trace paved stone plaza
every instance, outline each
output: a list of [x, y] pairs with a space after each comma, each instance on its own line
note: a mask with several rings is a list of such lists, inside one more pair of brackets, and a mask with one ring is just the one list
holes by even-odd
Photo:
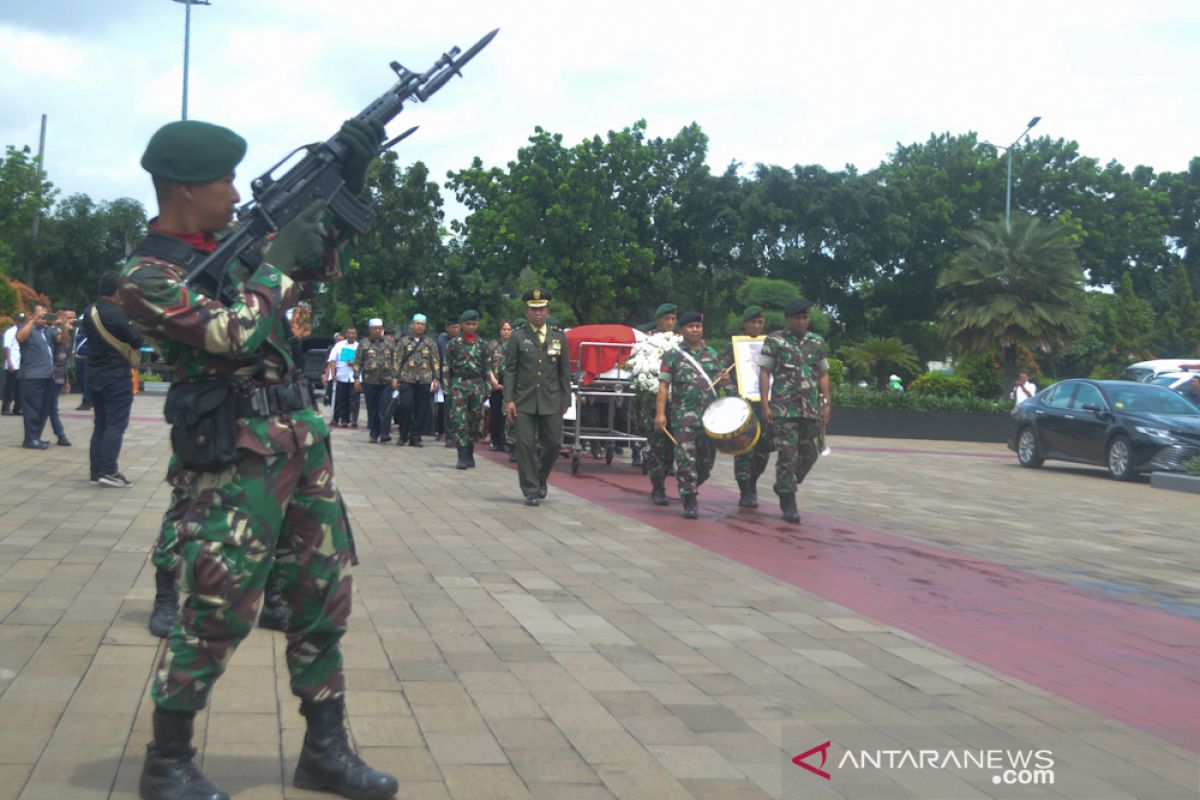
[[[344, 643], [352, 737], [368, 761], [399, 776], [402, 798], [648, 798], [1072, 798], [1190, 799], [1200, 796], [1200, 562], [1196, 496], [1113, 482], [1097, 469], [1056, 465], [1024, 471], [1001, 445], [837, 438], [800, 493], [801, 527], [782, 523], [766, 475], [758, 512], [737, 511], [731, 460], [723, 456], [700, 498], [701, 520], [685, 522], [670, 482], [671, 507], [650, 506], [647, 481], [624, 461], [584, 460], [577, 476], [562, 459], [543, 507], [523, 507], [512, 468], [489, 453], [472, 472], [455, 471], [453, 450], [369, 445], [365, 428], [334, 431], [339, 484], [349, 504], [361, 563], [354, 571], [355, 607]], [[0, 799], [133, 798], [150, 725], [147, 691], [160, 643], [146, 629], [154, 586], [147, 555], [166, 503], [167, 427], [161, 421], [161, 397], [139, 395], [121, 463], [134, 488], [104, 489], [87, 483], [90, 414], [63, 414], [75, 448], [20, 449], [20, 419], [0, 417]], [[239, 798], [320, 797], [289, 785], [304, 728], [287, 683], [283, 635], [257, 629], [241, 647], [197, 724], [197, 743], [208, 777]], [[1051, 754], [1052, 785], [1041, 762], [1021, 763], [1033, 750]], [[960, 763], [981, 751], [996, 763]]]

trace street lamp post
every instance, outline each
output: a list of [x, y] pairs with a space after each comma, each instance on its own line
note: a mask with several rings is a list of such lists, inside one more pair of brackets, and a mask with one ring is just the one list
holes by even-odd
[[1040, 116], [1036, 116], [1031, 119], [1026, 128], [1006, 149], [1008, 158], [1007, 173], [1006, 204], [1006, 211], [1005, 216], [1006, 228], [1010, 228], [1011, 214], [1012, 176], [1013, 151], [1022, 139], [1026, 137], [1031, 129], [1038, 124], [1040, 120]]
[[188, 82], [189, 72], [190, 38], [190, 21], [192, 5], [211, 5], [210, 0], [173, 0], [185, 5], [185, 25], [183, 71], [182, 100], [182, 114], [181, 119], [186, 120], [187, 116]]

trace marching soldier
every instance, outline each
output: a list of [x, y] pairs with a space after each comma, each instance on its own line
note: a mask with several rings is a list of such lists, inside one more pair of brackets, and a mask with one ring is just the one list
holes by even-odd
[[[153, 740], [147, 750], [138, 793], [147, 800], [228, 800], [198, 769], [191, 742], [194, 718], [251, 626], [268, 577], [274, 571], [289, 607], [287, 659], [293, 693], [299, 697], [308, 728], [293, 781], [300, 788], [334, 791], [348, 797], [391, 798], [399, 787], [394, 777], [371, 769], [352, 751], [344, 726], [344, 676], [339, 644], [351, 610], [351, 580], [344, 571], [354, 558], [344, 507], [334, 479], [328, 428], [288, 347], [284, 314], [319, 282], [338, 278], [340, 237], [326, 228], [327, 219], [313, 208], [280, 231], [263, 253], [258, 266], [234, 260], [223, 276], [235, 295], [227, 303], [186, 284], [184, 262], [215, 251], [241, 197], [234, 187], [234, 169], [246, 152], [246, 141], [228, 129], [196, 120], [166, 124], [151, 138], [141, 163], [153, 176], [160, 213], [122, 271], [119, 290], [122, 306], [133, 323], [164, 352], [174, 374], [165, 409], [172, 427], [172, 455], [166, 476], [174, 491], [164, 524], [174, 523], [181, 576], [189, 595], [164, 649], [153, 684]], [[355, 120], [345, 124], [337, 137], [348, 154], [341, 176], [352, 192], [360, 192], [384, 134], [380, 125]]]
[[[634, 451], [633, 466], [642, 465], [645, 473], [649, 475], [652, 485], [663, 484], [671, 469], [674, 452], [674, 446], [665, 434], [655, 430], [654, 421], [656, 410], [655, 397], [640, 395], [634, 399], [634, 433], [646, 437], [647, 441]], [[677, 305], [665, 302], [656, 309], [655, 327], [649, 333], [675, 332], [677, 320]], [[667, 505], [665, 491], [652, 490], [653, 503], [659, 505]]]
[[504, 366], [508, 341], [513, 331], [513, 326], [508, 320], [502, 320], [498, 328], [498, 339], [489, 345], [489, 358], [490, 370], [488, 378], [491, 387], [488, 416], [490, 448], [493, 452], [506, 452], [513, 454], [514, 448], [511, 428], [507, 426], [503, 406]]
[[435, 339], [427, 334], [427, 316], [418, 312], [411, 319], [411, 333], [403, 336], [397, 341], [396, 358], [399, 381], [395, 415], [397, 420], [397, 446], [423, 447], [421, 437], [428, 424], [433, 394], [437, 393], [442, 387], [441, 358]]
[[355, 392], [363, 392], [366, 400], [370, 443], [390, 442], [391, 421], [387, 414], [389, 394], [398, 386], [394, 347], [383, 337], [383, 323], [381, 318], [371, 318], [368, 323], [368, 340], [360, 344], [356, 352], [354, 366]]
[[476, 440], [482, 436], [483, 402], [486, 393], [485, 378], [490, 372], [487, 343], [478, 335], [479, 313], [469, 309], [460, 316], [461, 334], [448, 342], [445, 357], [445, 377], [449, 387], [449, 424], [448, 437], [452, 438], [458, 453], [457, 469], [475, 468], [474, 449]]
[[823, 338], [809, 331], [811, 302], [802, 298], [791, 301], [785, 309], [787, 329], [772, 333], [765, 340], [759, 359], [760, 373], [759, 384], [763, 399], [763, 419], [773, 432], [774, 446], [777, 453], [775, 491], [779, 497], [783, 518], [790, 523], [799, 523], [801, 518], [796, 505], [795, 492], [817, 460], [821, 451], [820, 437], [823, 426], [827, 425], [831, 414], [831, 399], [826, 345]]
[[562, 417], [571, 401], [571, 378], [567, 341], [563, 331], [548, 323], [550, 293], [538, 288], [526, 292], [522, 298], [526, 305], [526, 321], [517, 327], [508, 341], [504, 371], [504, 400], [506, 417], [513, 428], [518, 464], [519, 484], [526, 506], [538, 506], [548, 493], [548, 480], [562, 443]]
[[[682, 346], [663, 355], [654, 422], [654, 431], [665, 436], [669, 424], [676, 440], [675, 453], [677, 485], [683, 504], [683, 517], [695, 520], [698, 516], [698, 487], [709, 478], [716, 454], [715, 448], [703, 429], [702, 420], [704, 412], [716, 396], [715, 388], [725, 380], [715, 351], [703, 343], [703, 317], [699, 311], [688, 311], [679, 316], [680, 331], [684, 339]], [[663, 484], [664, 478], [659, 477], [653, 488], [665, 498]]]
[[[763, 419], [761, 400], [751, 402], [754, 414], [761, 428], [759, 438], [754, 448], [750, 452], [734, 457], [735, 478], [740, 492], [739, 507], [748, 508], [757, 508], [757, 499], [756, 482], [765, 470], [769, 459], [770, 452], [774, 449], [771, 433]], [[759, 306], [753, 305], [745, 309], [741, 317], [743, 335], [758, 340], [765, 340], [763, 333], [765, 322], [763, 309]], [[732, 341], [725, 352], [723, 364], [726, 374], [732, 373], [735, 363]], [[744, 397], [747, 389], [738, 383], [738, 395]]]

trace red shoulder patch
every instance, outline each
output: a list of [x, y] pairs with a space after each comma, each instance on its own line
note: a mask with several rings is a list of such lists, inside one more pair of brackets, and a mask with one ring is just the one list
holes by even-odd
[[187, 310], [191, 306], [190, 296], [185, 287], [178, 287], [179, 294], [179, 298], [176, 302], [164, 307], [164, 313], [168, 315], [175, 315]]

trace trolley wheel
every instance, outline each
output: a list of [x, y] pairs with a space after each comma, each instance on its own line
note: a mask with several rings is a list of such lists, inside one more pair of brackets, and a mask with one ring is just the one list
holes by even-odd
[[580, 458], [577, 454], [573, 454], [571, 460], [570, 472], [575, 475], [578, 471], [580, 466]]
[[605, 461], [606, 465], [611, 465], [615, 455], [615, 447], [611, 444], [606, 447], [605, 454]]

